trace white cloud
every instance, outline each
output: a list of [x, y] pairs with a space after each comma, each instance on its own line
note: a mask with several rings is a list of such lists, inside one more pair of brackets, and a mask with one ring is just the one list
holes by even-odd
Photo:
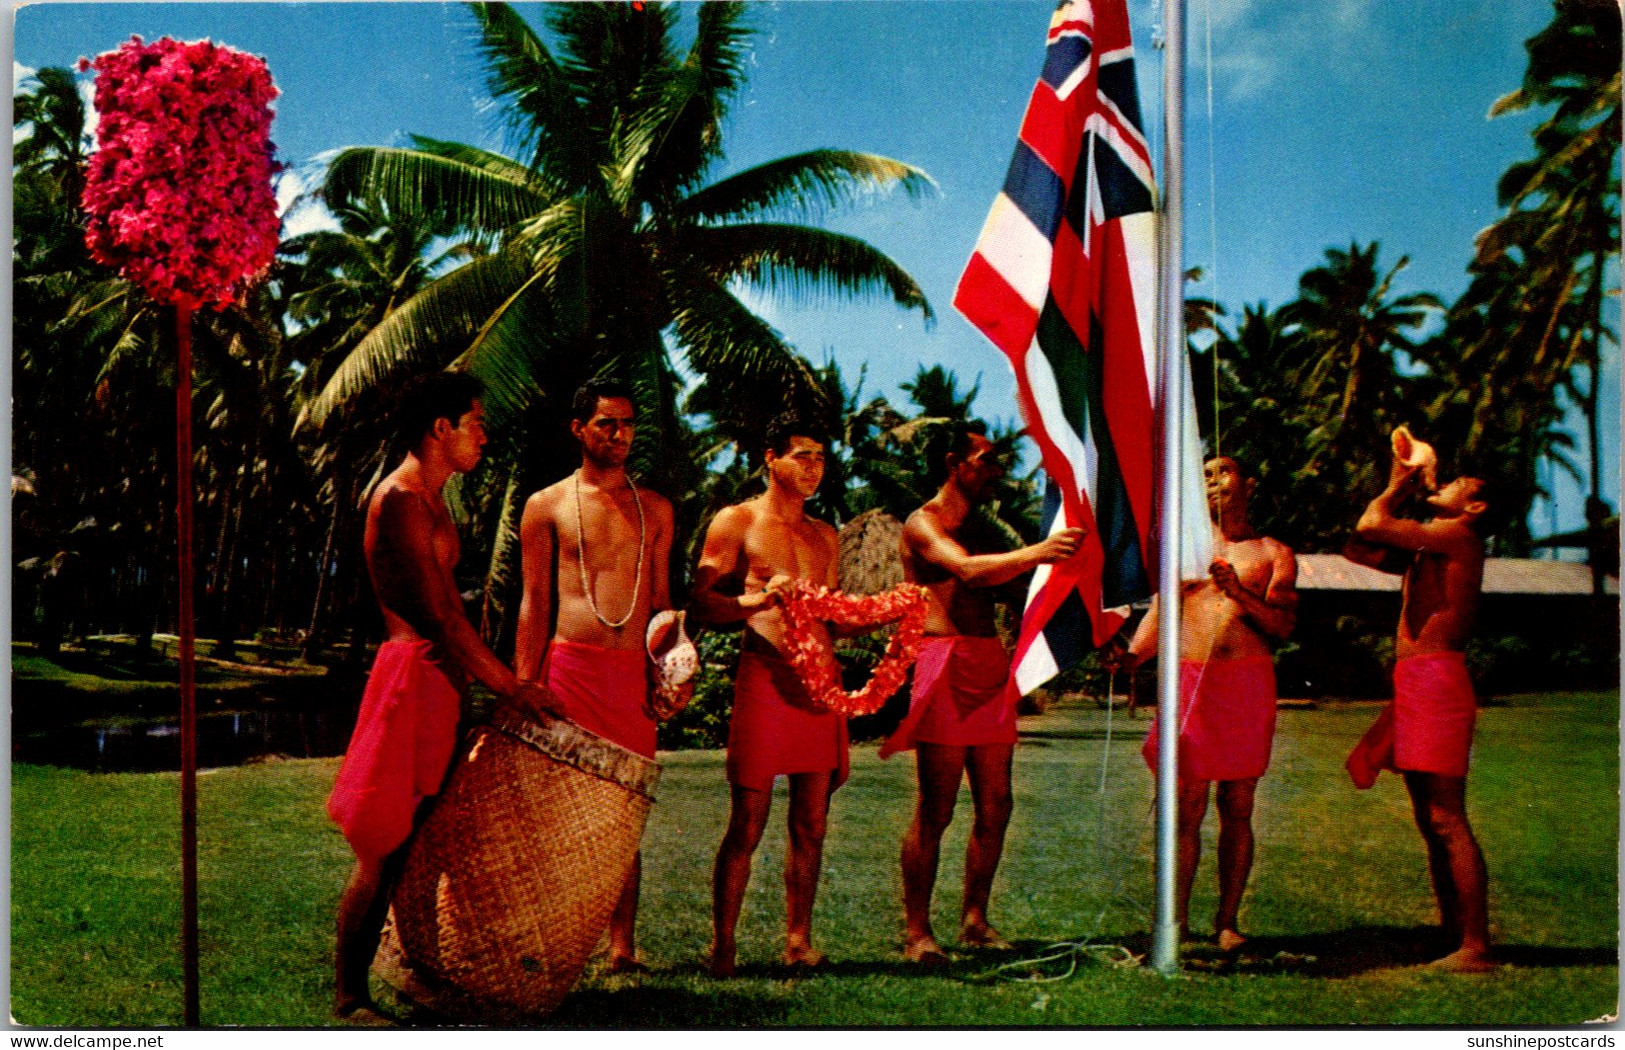
[[23, 65], [14, 59], [13, 66], [14, 73], [13, 88], [13, 95], [19, 93], [28, 79], [33, 77], [38, 71], [34, 68]]
[[1186, 13], [1187, 49], [1194, 78], [1205, 78], [1210, 35], [1215, 91], [1231, 102], [1256, 98], [1306, 70], [1302, 56], [1314, 55], [1313, 75], [1322, 76], [1345, 63], [1350, 57], [1373, 47], [1372, 0], [1333, 0], [1329, 3], [1284, 3], [1279, 0], [1198, 0]]
[[91, 148], [95, 148], [97, 144], [97, 132], [99, 125], [99, 115], [94, 102], [94, 78], [78, 81], [78, 88], [85, 110], [85, 128], [91, 139]]
[[307, 192], [307, 182], [298, 170], [287, 169], [277, 175], [275, 189], [279, 214], [283, 221], [283, 237], [290, 238], [318, 231], [336, 231], [341, 227], [322, 203]]

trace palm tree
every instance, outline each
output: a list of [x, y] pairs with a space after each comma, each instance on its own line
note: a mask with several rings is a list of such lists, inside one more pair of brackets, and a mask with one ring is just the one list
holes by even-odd
[[14, 152], [13, 470], [32, 474], [36, 493], [29, 511], [31, 542], [43, 545], [44, 555], [75, 551], [86, 577], [98, 580], [98, 591], [82, 627], [131, 629], [151, 633], [166, 564], [154, 551], [159, 545], [173, 457], [157, 454], [173, 436], [150, 411], [154, 400], [163, 396], [164, 367], [151, 356], [157, 337], [154, 308], [136, 288], [91, 262], [84, 244], [84, 220], [79, 204], [90, 137], [86, 109], [71, 71], [49, 66], [25, 80], [14, 99], [15, 129], [20, 136]]
[[[1520, 310], [1509, 304], [1495, 312], [1505, 321], [1501, 353], [1557, 368], [1587, 418], [1591, 489], [1587, 504], [1588, 523], [1598, 530], [1609, 509], [1601, 497], [1599, 403], [1600, 365], [1603, 341], [1618, 341], [1602, 318], [1609, 269], [1619, 243], [1619, 180], [1616, 170], [1621, 122], [1621, 11], [1612, 0], [1556, 0], [1554, 21], [1525, 44], [1530, 58], [1522, 86], [1494, 103], [1491, 117], [1554, 104], [1554, 113], [1532, 131], [1537, 156], [1511, 166], [1500, 181], [1499, 199], [1509, 213], [1480, 237], [1477, 268], [1493, 267], [1509, 257], [1522, 269], [1520, 295], [1540, 308]], [[1587, 387], [1578, 390], [1577, 370], [1587, 372]], [[1594, 579], [1600, 595], [1601, 572]]]
[[330, 164], [323, 193], [336, 206], [376, 196], [409, 213], [445, 213], [492, 246], [490, 253], [438, 278], [366, 336], [311, 407], [318, 415], [401, 366], [461, 363], [485, 380], [494, 415], [515, 416], [539, 396], [556, 409], [580, 381], [597, 372], [616, 371], [652, 393], [641, 435], [658, 449], [671, 439], [680, 382], [673, 357], [717, 398], [741, 399], [769, 390], [815, 396], [817, 381], [808, 365], [733, 293], [743, 286], [815, 302], [822, 296], [883, 295], [930, 318], [929, 306], [915, 282], [895, 263], [862, 241], [797, 222], [894, 186], [913, 196], [930, 189], [929, 177], [911, 166], [868, 154], [820, 148], [707, 182], [722, 160], [722, 122], [744, 79], [750, 37], [739, 2], [700, 5], [692, 46], [676, 49], [677, 5], [594, 3], [554, 5], [547, 16], [558, 54], [506, 4], [472, 4], [492, 94], [504, 107], [514, 156], [417, 137], [407, 149], [360, 147], [344, 150]]
[[391, 440], [376, 389], [365, 391], [346, 404], [348, 411], [328, 415], [321, 426], [303, 425], [307, 411], [342, 363], [370, 331], [430, 282], [437, 271], [479, 250], [466, 242], [443, 248], [442, 240], [452, 229], [443, 218], [400, 213], [377, 200], [363, 200], [334, 210], [339, 229], [318, 231], [290, 238], [280, 245], [278, 270], [286, 285], [289, 353], [300, 371], [289, 392], [319, 502], [327, 509], [303, 652], [307, 661], [315, 660], [328, 639], [330, 625], [362, 595], [364, 581], [360, 556], [361, 508], [373, 484], [382, 476]]
[[1395, 389], [1399, 384], [1395, 352], [1415, 358], [1419, 348], [1404, 332], [1422, 327], [1432, 310], [1443, 310], [1443, 304], [1431, 293], [1415, 293], [1390, 299], [1395, 278], [1410, 262], [1404, 257], [1386, 272], [1378, 273], [1378, 244], [1363, 246], [1353, 243], [1348, 250], [1326, 249], [1327, 264], [1307, 270], [1300, 278], [1300, 298], [1282, 308], [1282, 318], [1306, 355], [1298, 370], [1302, 401], [1317, 418], [1309, 437], [1309, 462], [1299, 473], [1312, 476], [1329, 464], [1344, 464], [1353, 455], [1366, 464], [1376, 455], [1387, 426], [1403, 421]]
[[651, 483], [672, 493], [694, 468], [674, 454], [687, 444], [677, 408], [687, 378], [693, 385], [691, 405], [737, 405], [727, 437], [750, 448], [772, 414], [766, 407], [789, 400], [828, 410], [812, 367], [735, 294], [744, 288], [803, 302], [878, 295], [932, 317], [925, 295], [902, 268], [865, 242], [811, 225], [824, 212], [895, 188], [916, 197], [934, 186], [924, 172], [906, 164], [865, 153], [818, 148], [709, 181], [723, 163], [723, 120], [744, 81], [750, 36], [741, 2], [700, 4], [691, 46], [677, 48], [678, 4], [554, 4], [547, 17], [553, 48], [506, 4], [472, 4], [490, 91], [505, 115], [511, 155], [414, 136], [410, 148], [355, 147], [340, 152], [330, 164], [321, 193], [334, 208], [376, 198], [401, 214], [444, 215], [486, 252], [426, 285], [365, 335], [308, 408], [312, 422], [400, 369], [462, 365], [485, 381], [489, 412], [497, 422], [524, 433], [525, 444], [506, 459], [492, 456], [485, 469], [504, 478], [480, 490], [492, 498], [496, 555], [487, 581], [512, 576], [512, 526], [525, 493], [565, 473], [574, 462], [562, 408], [577, 385], [594, 374], [615, 373], [637, 386], [641, 413], [636, 461]]

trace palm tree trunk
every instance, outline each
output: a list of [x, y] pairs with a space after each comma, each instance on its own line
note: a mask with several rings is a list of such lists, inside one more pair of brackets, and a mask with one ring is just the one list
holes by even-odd
[[1599, 396], [1601, 380], [1602, 293], [1606, 249], [1593, 252], [1592, 280], [1586, 292], [1590, 301], [1585, 316], [1590, 329], [1588, 362], [1590, 377], [1584, 408], [1587, 420], [1591, 490], [1586, 502], [1586, 518], [1588, 529], [1588, 562], [1592, 571], [1592, 593], [1595, 601], [1601, 601], [1604, 594], [1604, 552], [1603, 525], [1609, 510], [1601, 495], [1600, 401]]
[[302, 652], [303, 659], [308, 663], [313, 662], [320, 651], [326, 626], [324, 604], [329, 600], [331, 571], [335, 540], [343, 510], [343, 500], [335, 500], [318, 566], [316, 589], [311, 616]]

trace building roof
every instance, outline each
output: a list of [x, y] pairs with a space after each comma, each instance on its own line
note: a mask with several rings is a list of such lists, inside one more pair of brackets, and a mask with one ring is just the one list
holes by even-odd
[[[1580, 563], [1530, 559], [1488, 558], [1485, 565], [1484, 594], [1572, 595], [1585, 596], [1591, 595], [1592, 579], [1590, 567]], [[1297, 557], [1299, 575], [1297, 585], [1300, 590], [1342, 591], [1400, 591], [1401, 578], [1356, 564], [1337, 554], [1304, 554]], [[1606, 594], [1618, 596], [1618, 578], [1608, 577], [1604, 583]]]

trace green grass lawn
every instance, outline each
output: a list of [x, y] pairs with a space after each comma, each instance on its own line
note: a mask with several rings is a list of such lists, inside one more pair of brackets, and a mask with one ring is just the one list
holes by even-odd
[[[852, 780], [835, 796], [814, 934], [834, 963], [824, 974], [796, 979], [775, 965], [782, 933], [783, 788], [755, 867], [741, 927], [741, 977], [718, 983], [701, 974], [709, 933], [709, 872], [728, 808], [721, 752], [670, 753], [646, 840], [641, 942], [654, 973], [637, 978], [591, 976], [552, 1019], [557, 1025], [599, 1027], [778, 1025], [1527, 1025], [1579, 1023], [1617, 1010], [1618, 694], [1527, 696], [1482, 711], [1468, 802], [1490, 868], [1492, 927], [1506, 966], [1485, 976], [1448, 976], [1412, 968], [1429, 956], [1433, 910], [1423, 856], [1400, 782], [1387, 774], [1371, 792], [1356, 792], [1340, 768], [1344, 755], [1377, 711], [1370, 705], [1282, 711], [1273, 767], [1259, 789], [1257, 862], [1242, 921], [1254, 944], [1229, 966], [1200, 944], [1187, 952], [1184, 974], [1168, 980], [1143, 968], [1115, 969], [1087, 954], [1070, 978], [1040, 985], [999, 979], [998, 964], [1036, 957], [1054, 942], [1086, 940], [1145, 953], [1151, 914], [1151, 781], [1137, 752], [1150, 721], [1115, 718], [1108, 750], [1105, 711], [1067, 707], [1024, 722], [1016, 763], [1017, 810], [993, 902], [993, 920], [1019, 945], [1016, 953], [959, 953], [949, 971], [923, 974], [902, 963], [898, 841], [912, 809], [912, 760], [878, 761], [872, 744], [855, 751]], [[99, 775], [20, 765], [13, 768], [12, 1013], [20, 1023], [45, 1026], [158, 1025], [179, 1023], [177, 776]], [[203, 1021], [215, 1025], [321, 1025], [328, 1019], [332, 917], [351, 856], [321, 809], [338, 761], [313, 759], [207, 771], [200, 778]], [[936, 911], [939, 935], [954, 932], [969, 804], [967, 795], [946, 845]], [[1214, 909], [1211, 834], [1192, 913], [1200, 930]]]

